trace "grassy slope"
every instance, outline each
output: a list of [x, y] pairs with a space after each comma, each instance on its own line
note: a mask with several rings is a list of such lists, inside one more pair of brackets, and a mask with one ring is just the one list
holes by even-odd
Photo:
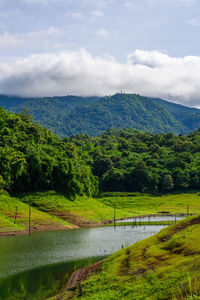
[[189, 207], [189, 213], [200, 213], [200, 193], [196, 192], [190, 193], [173, 194], [160, 196], [151, 196], [153, 195], [135, 193], [135, 197], [123, 197], [123, 193], [121, 196], [98, 198], [100, 202], [112, 207], [115, 198], [116, 208], [120, 209], [122, 208], [127, 211], [133, 215], [140, 215], [155, 214], [159, 212], [165, 211], [169, 212], [173, 214], [178, 213], [187, 213], [187, 204]]
[[[117, 195], [114, 197], [107, 197], [95, 199], [78, 198], [74, 201], [71, 201], [64, 196], [53, 191], [49, 191], [47, 192], [39, 192], [28, 195], [18, 195], [17, 198], [7, 196], [7, 195], [0, 194], [0, 214], [7, 217], [7, 226], [4, 219], [0, 223], [0, 232], [6, 231], [13, 226], [17, 230], [28, 227], [28, 207], [29, 195], [31, 198], [32, 206], [36, 207], [32, 209], [32, 226], [41, 229], [44, 227], [51, 229], [65, 225], [75, 224], [79, 225], [84, 224], [90, 224], [99, 223], [106, 220], [113, 220], [113, 206], [116, 201], [116, 218], [120, 218], [157, 213], [160, 211], [168, 211], [171, 213], [186, 213], [188, 204], [190, 213], [200, 213], [200, 197], [199, 193], [189, 193], [159, 196], [155, 196], [144, 194], [140, 194], [136, 193], [135, 196], [127, 196], [125, 197]], [[13, 224], [16, 208], [18, 207], [17, 225]], [[11, 222], [8, 225], [8, 217]], [[17, 228], [18, 225], [22, 227]]]
[[20, 231], [24, 229], [23, 226], [17, 225], [19, 224], [14, 224], [14, 222], [10, 219], [0, 214], [0, 232], [18, 231]]
[[[55, 214], [64, 219], [72, 219], [76, 223], [88, 223], [101, 222], [106, 220], [113, 219], [113, 208], [102, 203], [94, 199], [87, 199], [83, 197], [78, 198], [73, 201], [71, 201], [63, 195], [53, 191], [46, 192], [39, 192], [30, 194], [31, 200], [34, 206], [43, 211], [45, 211], [51, 214]], [[118, 209], [117, 212], [118, 217], [121, 218], [132, 215], [122, 209]], [[20, 199], [24, 202], [28, 202], [29, 196], [24, 194], [19, 195]]]
[[[28, 228], [29, 208], [27, 204], [25, 204], [18, 199], [1, 193], [0, 198], [0, 232], [13, 231], [17, 231], [22, 230]], [[56, 217], [40, 211], [32, 207], [31, 212], [31, 222], [33, 229], [40, 229], [57, 227], [58, 228], [63, 228], [66, 226], [70, 226], [71, 224]], [[17, 221], [14, 225], [14, 221], [16, 210], [16, 206], [18, 211], [17, 214]]]
[[[101, 273], [93, 276], [87, 281], [82, 284], [83, 294], [81, 299], [107, 299], [156, 299], [200, 299], [200, 216], [196, 217], [192, 217], [166, 228], [159, 233], [134, 245], [119, 251], [106, 259], [103, 263]], [[68, 292], [59, 299], [65, 300], [68, 299], [76, 299], [78, 291], [73, 292]]]

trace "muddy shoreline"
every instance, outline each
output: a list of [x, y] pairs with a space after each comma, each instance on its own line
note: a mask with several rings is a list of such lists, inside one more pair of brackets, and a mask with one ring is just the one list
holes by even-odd
[[[113, 220], [106, 220], [100, 223], [94, 222], [96, 223], [85, 222], [81, 223], [77, 222], [75, 222], [76, 224], [69, 226], [52, 226], [46, 225], [38, 227], [35, 226], [31, 228], [31, 233], [44, 232], [49, 231], [68, 230], [76, 230], [82, 228], [89, 228], [98, 227], [109, 224], [113, 223]], [[149, 218], [157, 216], [175, 216], [175, 214], [165, 213], [159, 213], [157, 214], [145, 215], [129, 217], [125, 218], [120, 218], [115, 220], [116, 222], [119, 221], [126, 220], [135, 219], [139, 220], [140, 218], [149, 217]], [[28, 229], [24, 229], [26, 230], [18, 231], [10, 231], [0, 232], [0, 238], [3, 237], [13, 236], [24, 235], [28, 235], [29, 233]], [[176, 214], [176, 216], [191, 216], [196, 214], [183, 214], [179, 213], [181, 214]]]
[[[82, 228], [88, 228], [99, 227], [113, 222], [110, 220], [106, 220], [105, 222], [97, 223], [83, 223], [78, 225], [64, 226], [48, 226], [35, 227], [31, 228], [31, 233], [36, 233], [50, 231], [69, 230], [76, 230]], [[29, 234], [29, 230], [27, 229], [19, 231], [6, 231], [0, 232], [0, 237], [16, 236], [21, 235], [27, 235]]]

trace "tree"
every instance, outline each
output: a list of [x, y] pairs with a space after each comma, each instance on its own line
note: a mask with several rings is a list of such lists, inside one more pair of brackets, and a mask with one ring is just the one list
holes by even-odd
[[165, 174], [162, 182], [162, 190], [167, 191], [169, 191], [173, 189], [174, 185], [173, 179], [171, 175], [169, 174], [166, 175]]

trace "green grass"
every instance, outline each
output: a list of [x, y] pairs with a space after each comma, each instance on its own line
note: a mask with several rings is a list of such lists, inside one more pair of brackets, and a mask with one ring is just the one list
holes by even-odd
[[[29, 206], [21, 201], [17, 198], [4, 194], [0, 194], [0, 232], [11, 231], [16, 231], [26, 229], [28, 228], [29, 218]], [[72, 225], [68, 222], [58, 218], [56, 216], [52, 216], [35, 208], [31, 208], [31, 221], [32, 227], [38, 228], [51, 227], [60, 227], [69, 226]], [[16, 211], [17, 207], [17, 212], [16, 225], [14, 222]]]
[[[28, 226], [28, 208], [29, 196], [30, 196], [32, 208], [32, 220], [33, 226], [44, 226], [49, 224], [49, 228], [54, 225], [58, 227], [72, 224], [83, 225], [98, 223], [108, 220], [113, 220], [114, 210], [114, 202], [116, 206], [116, 219], [145, 215], [157, 214], [160, 212], [168, 212], [172, 214], [185, 213], [187, 212], [187, 204], [189, 207], [189, 213], [200, 213], [200, 194], [196, 192], [155, 196], [147, 194], [133, 193], [107, 193], [102, 197], [95, 199], [83, 197], [78, 197], [73, 201], [72, 201], [63, 195], [53, 191], [47, 191], [45, 192], [38, 192], [27, 194], [16, 195], [16, 197], [11, 197], [5, 194], [0, 194], [0, 214], [9, 218], [12, 224], [15, 216], [16, 207], [18, 208], [17, 225], [27, 228]], [[6, 227], [2, 225], [1, 228]]]
[[[94, 275], [82, 284], [83, 294], [81, 298], [85, 300], [100, 299], [110, 300], [119, 299], [127, 299], [125, 300], [140, 299], [165, 300], [172, 299], [200, 299], [200, 216], [196, 217], [190, 217], [176, 224], [164, 229], [159, 233], [151, 237], [119, 251], [104, 260], [100, 274]], [[78, 289], [74, 292], [66, 292], [61, 300], [72, 299], [78, 299]], [[192, 225], [191, 222], [198, 223]]]
[[[73, 217], [82, 223], [88, 223], [101, 222], [106, 220], [113, 219], [113, 208], [102, 203], [97, 200], [90, 198], [81, 197], [77, 197], [74, 201], [69, 200], [67, 197], [54, 191], [50, 191], [46, 192], [39, 192], [28, 194], [30, 195], [24, 194], [18, 195], [20, 200], [26, 203], [29, 201], [29, 196], [30, 196], [32, 204], [40, 210], [48, 212], [49, 214], [53, 214], [57, 213], [60, 217], [71, 218], [67, 215], [72, 213]], [[122, 209], [117, 209], [116, 211], [118, 218], [124, 218], [127, 216], [132, 216], [132, 214], [127, 212]]]
[[0, 214], [0, 232], [18, 231], [23, 230], [23, 227], [17, 224], [13, 224], [15, 223], [10, 219], [9, 218], [4, 216]]
[[[185, 214], [187, 213], [187, 204], [189, 207], [189, 213], [200, 213], [200, 192], [189, 192], [187, 193], [180, 193], [165, 195], [155, 196], [148, 194], [143, 194], [135, 193], [133, 197], [133, 192], [130, 197], [126, 192], [125, 196], [121, 193], [115, 197], [115, 194], [111, 197], [112, 194], [110, 192], [108, 197], [97, 198], [100, 202], [108, 206], [113, 207], [114, 203], [118, 209], [123, 209], [133, 216], [146, 215], [156, 214], [160, 212], [168, 212], [172, 214], [182, 213]], [[118, 215], [115, 216], [118, 218]]]

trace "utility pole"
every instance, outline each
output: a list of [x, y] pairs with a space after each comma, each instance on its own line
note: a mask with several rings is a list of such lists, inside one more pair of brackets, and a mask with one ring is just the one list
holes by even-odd
[[14, 224], [16, 224], [17, 215], [18, 207], [16, 205], [16, 210], [15, 215]]
[[188, 200], [187, 203], [187, 215], [189, 215], [189, 209]]
[[29, 198], [29, 237], [31, 234], [31, 204], [30, 195]]
[[114, 199], [114, 229], [116, 226], [116, 204]]

